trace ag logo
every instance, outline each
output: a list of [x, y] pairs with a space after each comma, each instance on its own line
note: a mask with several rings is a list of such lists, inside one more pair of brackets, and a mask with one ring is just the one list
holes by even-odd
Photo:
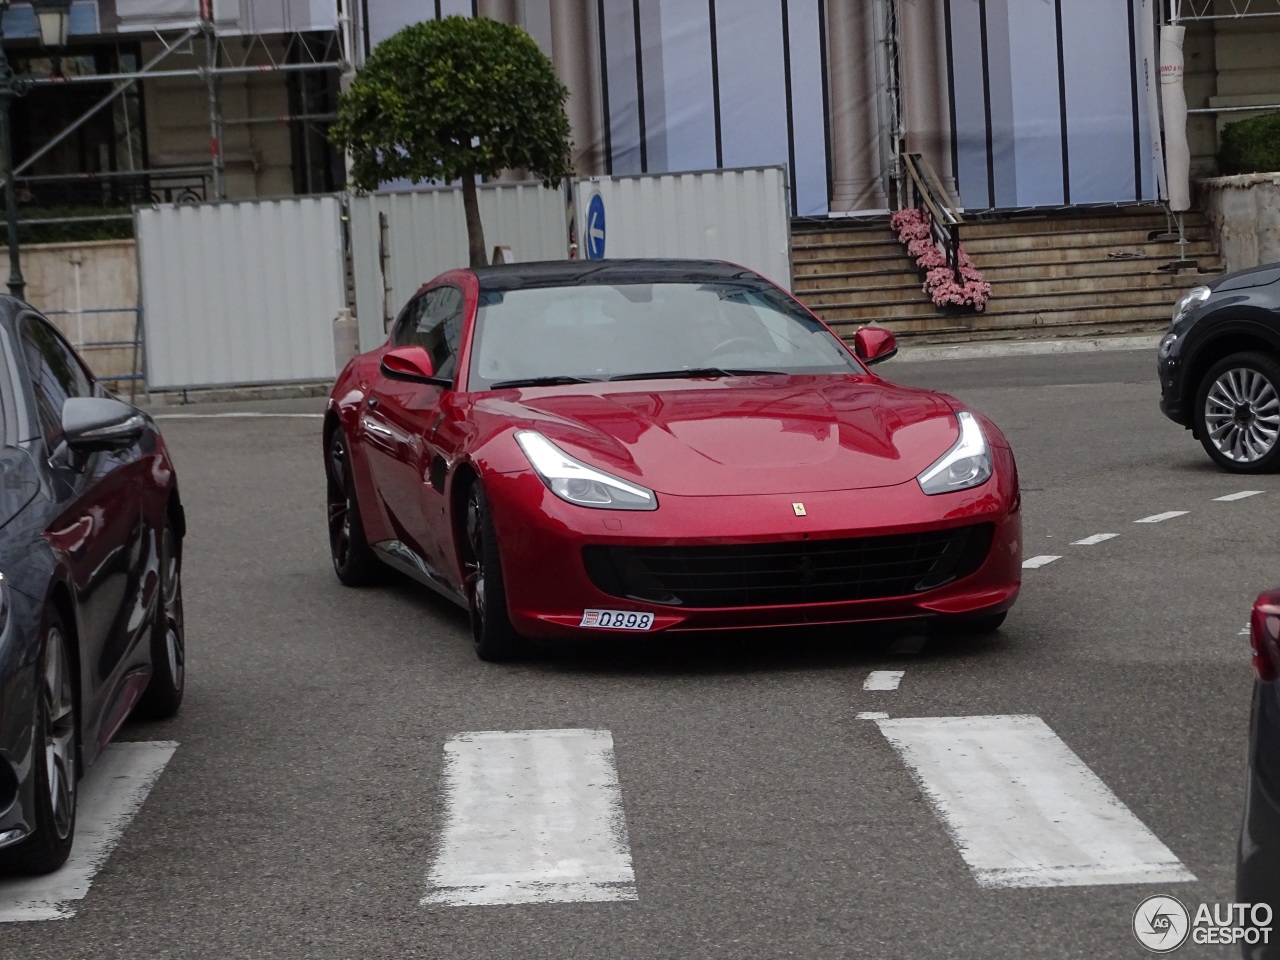
[[1140, 944], [1152, 953], [1165, 954], [1178, 949], [1187, 939], [1190, 926], [1190, 916], [1181, 902], [1175, 898], [1163, 895], [1156, 895], [1146, 899], [1139, 904], [1133, 916], [1133, 931]]

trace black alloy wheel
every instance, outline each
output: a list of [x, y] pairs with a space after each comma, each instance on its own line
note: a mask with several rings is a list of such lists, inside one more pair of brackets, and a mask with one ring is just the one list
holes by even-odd
[[500, 662], [513, 659], [525, 652], [525, 645], [510, 623], [496, 533], [482, 485], [476, 480], [468, 493], [465, 516], [465, 532], [467, 552], [466, 567], [467, 572], [466, 587], [474, 649], [480, 659], [491, 662]]
[[64, 624], [56, 611], [51, 611], [45, 633], [37, 675], [37, 746], [32, 774], [34, 778], [34, 812], [32, 833], [18, 845], [0, 853], [0, 871], [34, 875], [49, 873], [62, 866], [70, 854], [75, 832], [78, 779], [78, 714], [75, 695], [75, 681]]
[[1230, 472], [1245, 474], [1275, 472], [1280, 466], [1280, 362], [1270, 355], [1254, 352], [1229, 355], [1210, 368], [1198, 387], [1195, 407], [1196, 431], [1206, 452], [1220, 466]]
[[328, 533], [332, 563], [338, 579], [346, 586], [364, 586], [381, 581], [384, 567], [368, 544], [362, 522], [354, 484], [346, 438], [341, 429], [336, 429], [330, 440], [326, 455]]
[[159, 591], [151, 639], [152, 677], [135, 710], [135, 716], [148, 719], [164, 719], [174, 716], [181, 706], [185, 689], [185, 630], [181, 578], [181, 542], [171, 521], [166, 524], [161, 537]]

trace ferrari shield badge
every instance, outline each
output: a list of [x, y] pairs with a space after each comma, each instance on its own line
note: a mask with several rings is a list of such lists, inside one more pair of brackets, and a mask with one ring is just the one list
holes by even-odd
[[793, 502], [792, 507], [794, 512], [797, 517], [803, 517], [807, 515], [805, 505], [800, 502]]

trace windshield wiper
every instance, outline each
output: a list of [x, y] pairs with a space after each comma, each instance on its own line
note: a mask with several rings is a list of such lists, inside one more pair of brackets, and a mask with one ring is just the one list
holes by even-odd
[[601, 378], [591, 378], [560, 375], [506, 380], [493, 383], [488, 389], [498, 389], [537, 386], [552, 386], [601, 382]]
[[640, 373], [615, 376], [609, 378], [609, 382], [657, 379], [663, 379], [728, 377], [762, 375], [778, 375], [784, 372], [775, 370], [729, 369], [714, 367], [705, 367]]

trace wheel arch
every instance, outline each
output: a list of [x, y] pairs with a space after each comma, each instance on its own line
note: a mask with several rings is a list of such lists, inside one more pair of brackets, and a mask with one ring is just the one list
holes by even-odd
[[465, 580], [466, 534], [466, 511], [467, 499], [473, 486], [481, 481], [480, 473], [471, 461], [464, 461], [455, 468], [450, 487], [449, 509], [450, 527], [459, 568], [457, 574]]
[[1224, 358], [1236, 353], [1251, 352], [1262, 352], [1280, 358], [1280, 336], [1267, 327], [1247, 321], [1229, 322], [1225, 329], [1198, 345], [1190, 358], [1183, 381], [1183, 402], [1185, 409], [1191, 411], [1190, 418], [1194, 433], [1196, 416], [1195, 405], [1202, 380], [1212, 366]]
[[72, 589], [66, 579], [56, 578], [52, 584], [48, 598], [48, 605], [59, 614], [67, 637], [67, 652], [73, 674], [72, 688], [76, 706], [76, 750], [77, 772], [82, 776], [86, 766], [83, 738], [84, 710], [83, 705], [83, 677], [79, 636], [79, 624], [76, 615], [76, 605]]

